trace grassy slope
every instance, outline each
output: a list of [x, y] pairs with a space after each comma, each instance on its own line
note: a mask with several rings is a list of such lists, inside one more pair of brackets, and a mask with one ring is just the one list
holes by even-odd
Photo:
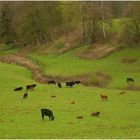
[[[139, 117], [140, 113], [139, 109], [140, 107], [140, 96], [139, 92], [128, 92], [124, 95], [119, 95], [120, 90], [114, 90], [93, 88], [78, 86], [73, 88], [69, 88], [63, 87], [61, 90], [54, 86], [42, 85], [39, 84], [35, 91], [29, 93], [29, 99], [22, 101], [21, 98], [24, 92], [14, 92], [13, 88], [17, 86], [24, 85], [35, 82], [31, 79], [31, 73], [27, 70], [23, 68], [11, 65], [0, 63], [0, 82], [0, 109], [1, 113], [0, 118], [0, 138], [140, 138], [140, 122]], [[41, 120], [40, 112], [39, 110], [44, 107], [47, 108], [51, 108], [54, 112], [55, 117], [55, 121]], [[100, 100], [99, 95], [100, 93], [104, 93], [108, 94], [109, 98], [107, 102]], [[90, 116], [90, 112], [100, 110], [102, 115], [98, 118]], [[76, 117], [78, 115], [83, 115], [85, 119], [81, 120], [77, 120]], [[73, 105], [69, 102], [73, 100], [77, 102]], [[56, 98], [51, 98], [50, 96], [51, 94], [56, 95]], [[130, 104], [135, 103], [137, 104]]]
[[111, 32], [116, 33], [122, 33], [123, 31], [123, 25], [124, 27], [123, 22], [127, 20], [126, 18], [120, 18], [112, 20], [112, 25]]
[[[140, 92], [132, 91], [127, 91], [127, 93], [123, 95], [119, 94], [120, 90], [110, 89], [101, 89], [97, 88], [80, 86], [80, 85], [73, 88], [65, 88], [59, 89], [54, 86], [43, 85], [39, 84], [35, 91], [29, 93], [29, 98], [25, 101], [21, 100], [22, 96], [25, 91], [25, 87], [22, 92], [14, 92], [13, 89], [18, 86], [24, 86], [24, 88], [26, 84], [36, 83], [32, 79], [30, 71], [18, 66], [0, 63], [0, 109], [1, 113], [0, 118], [0, 138], [140, 138], [140, 118], [139, 120], [140, 112], [139, 110], [140, 106]], [[120, 86], [125, 84], [125, 80], [126, 76], [131, 76], [136, 79], [136, 83], [140, 83], [139, 66], [140, 61], [139, 54], [139, 49], [137, 50], [126, 49], [126, 50], [112, 54], [112, 55], [101, 60], [96, 61], [92, 61], [80, 59], [74, 56], [72, 51], [61, 56], [47, 55], [49, 56], [40, 56], [32, 53], [32, 59], [37, 60], [41, 63], [43, 69], [47, 74], [64, 75], [68, 76], [70, 75], [81, 74], [93, 71], [101, 70], [101, 69], [110, 74], [113, 78], [110, 85], [112, 87]], [[55, 121], [41, 120], [40, 111], [39, 111], [42, 107], [53, 109], [55, 117]], [[138, 61], [133, 64], [128, 65], [126, 64], [121, 64], [121, 59], [125, 56], [130, 56], [138, 58]], [[109, 100], [107, 102], [101, 101], [99, 95], [99, 94], [104, 93], [109, 96]], [[101, 112], [101, 116], [98, 118], [90, 116], [90, 113], [99, 110]], [[0, 50], [0, 55], [10, 54], [13, 53], [9, 50], [2, 52]], [[76, 117], [78, 115], [83, 115], [85, 119], [81, 120], [77, 120]], [[73, 100], [77, 102], [73, 105], [69, 102]], [[50, 96], [51, 94], [56, 95], [56, 98], [51, 98]]]
[[20, 50], [20, 46], [19, 48], [15, 48], [11, 45], [0, 44], [0, 56], [8, 55], [18, 52]]
[[[118, 52], [114, 53], [111, 55], [100, 60], [91, 60], [81, 59], [75, 56], [74, 56], [72, 51], [61, 55], [55, 56], [57, 55], [44, 55], [30, 54], [31, 58], [36, 61], [37, 61], [41, 64], [43, 71], [47, 74], [54, 75], [58, 75], [69, 76], [79, 74], [83, 74], [91, 72], [99, 71], [100, 70], [105, 72], [106, 73], [111, 75], [112, 76], [112, 80], [109, 86], [110, 87], [121, 87], [126, 85], [126, 77], [132, 77], [134, 78], [136, 82], [134, 83], [137, 85], [139, 85], [140, 81], [140, 52], [139, 54], [140, 49], [138, 48], [125, 48], [125, 49]], [[137, 61], [131, 64], [125, 64], [121, 62], [124, 57], [130, 57], [138, 59], [137, 60]]]

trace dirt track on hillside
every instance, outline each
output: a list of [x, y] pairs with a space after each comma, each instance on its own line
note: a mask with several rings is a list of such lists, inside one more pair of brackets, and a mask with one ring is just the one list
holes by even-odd
[[39, 64], [36, 63], [31, 60], [27, 57], [22, 55], [10, 55], [6, 56], [0, 57], [0, 61], [5, 62], [3, 63], [14, 64], [19, 65], [24, 67], [28, 69], [32, 72], [33, 79], [38, 82], [41, 83], [47, 83], [47, 81], [52, 80], [64, 82], [70, 80], [75, 80], [73, 79], [77, 80], [76, 79], [80, 80], [84, 81], [82, 80], [87, 78], [84, 78], [88, 75], [84, 75], [80, 76], [82, 75], [77, 76], [79, 75], [72, 77], [68, 77], [56, 76], [44, 75], [42, 71], [41, 70], [41, 66], [40, 68]]
[[[90, 73], [81, 75], [77, 75], [69, 77], [56, 76], [44, 75], [39, 64], [36, 63], [29, 59], [28, 57], [18, 54], [19, 55], [14, 55], [2, 56], [0, 57], [0, 61], [6, 63], [10, 64], [14, 64], [22, 66], [28, 69], [32, 72], [33, 79], [37, 82], [42, 84], [46, 84], [49, 80], [53, 80], [57, 82], [64, 82], [68, 81], [79, 80], [81, 81], [83, 85], [88, 86], [104, 87], [110, 82], [111, 78], [110, 76], [100, 71], [94, 73], [95, 78], [97, 75], [97, 79], [91, 80], [91, 74], [93, 77], [93, 73]], [[138, 87], [128, 88], [129, 87], [125, 88], [121, 88], [119, 89], [132, 90], [140, 90], [140, 88]]]

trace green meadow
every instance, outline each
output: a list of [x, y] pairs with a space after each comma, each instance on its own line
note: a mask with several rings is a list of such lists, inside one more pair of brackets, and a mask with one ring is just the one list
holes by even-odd
[[[32, 73], [28, 70], [22, 67], [11, 64], [0, 63], [0, 109], [1, 113], [0, 118], [0, 138], [140, 138], [140, 118], [139, 120], [140, 112], [140, 91], [125, 91], [126, 93], [121, 95], [122, 90], [116, 89], [114, 88], [121, 85], [126, 85], [126, 76], [133, 77], [135, 80], [137, 85], [139, 85], [140, 78], [140, 69], [139, 65], [140, 63], [139, 50], [125, 49], [100, 60], [88, 60], [80, 59], [70, 52], [60, 56], [50, 55], [46, 55], [28, 54], [35, 61], [39, 61], [43, 71], [51, 75], [63, 75], [67, 76], [86, 73], [93, 71], [103, 70], [112, 76], [112, 81], [110, 81], [108, 88], [104, 88], [88, 87], [80, 85], [76, 85], [72, 88], [66, 88], [64, 82], [61, 90], [56, 85], [38, 84], [34, 91], [30, 91], [28, 99], [22, 101], [22, 97], [25, 92], [25, 86], [28, 84], [37, 83], [32, 78]], [[40, 108], [48, 108], [54, 111], [55, 121], [49, 121], [47, 117], [43, 120], [41, 119]], [[131, 64], [125, 64], [121, 63], [122, 57], [137, 57], [137, 61]], [[108, 101], [102, 101], [99, 94], [104, 94], [108, 95]], [[99, 117], [94, 117], [89, 114], [96, 111], [100, 111], [101, 113]], [[24, 90], [16, 93], [13, 89], [19, 86], [23, 86]], [[83, 119], [78, 119], [75, 117], [83, 115]], [[55, 95], [56, 97], [52, 99], [51, 95]], [[70, 104], [74, 100], [76, 104]]]
[[[12, 64], [8, 64], [0, 62], [0, 113], [1, 111], [0, 120], [0, 138], [6, 139], [37, 139], [56, 139], [64, 139], [68, 138], [73, 139], [80, 138], [78, 139], [86, 138], [90, 139], [101, 138], [108, 138], [135, 139], [140, 138], [140, 91], [128, 90], [120, 90], [124, 87], [128, 85], [125, 78], [129, 77], [135, 79], [134, 85], [140, 87], [140, 48], [126, 47], [103, 58], [98, 60], [81, 58], [76, 55], [78, 51], [85, 50], [89, 47], [88, 45], [86, 49], [84, 45], [61, 54], [54, 53], [56, 48], [53, 46], [54, 51], [47, 54], [41, 54], [34, 48], [32, 53], [25, 54], [34, 62], [40, 65], [42, 72], [47, 75], [65, 77], [88, 74], [91, 74], [91, 79], [96, 78], [92, 74], [100, 71], [110, 76], [111, 79], [107, 85], [103, 88], [83, 86], [82, 83], [71, 88], [66, 88], [65, 83], [62, 83], [62, 89], [58, 88], [57, 85], [40, 84], [34, 81], [31, 71], [23, 67]], [[0, 56], [15, 54], [22, 51], [22, 48], [15, 48], [4, 44], [0, 46]], [[125, 19], [114, 19], [112, 23], [111, 33], [122, 33], [122, 21]], [[49, 121], [48, 116], [42, 121], [40, 109], [43, 108], [47, 108], [52, 110], [55, 117], [54, 121]], [[26, 85], [35, 83], [38, 86], [33, 91], [29, 91], [27, 100], [21, 99], [26, 91]], [[91, 116], [91, 112], [101, 111], [100, 117], [95, 117]], [[123, 60], [128, 58], [136, 60], [132, 63], [124, 63]], [[100, 94], [104, 94], [108, 96], [108, 100], [104, 101], [100, 98]], [[18, 92], [14, 91], [15, 87], [24, 86], [23, 90]], [[56, 49], [65, 47], [63, 43]], [[77, 117], [82, 115], [84, 119], [77, 119]], [[108, 25], [105, 25], [107, 30], [109, 30]], [[75, 105], [70, 103], [75, 100]], [[57, 96], [53, 99], [51, 95]], [[43, 47], [38, 49], [39, 50], [44, 49]], [[121, 92], [125, 92], [125, 94], [120, 94]]]
[[[112, 79], [108, 86], [110, 88], [114, 88], [123, 87], [127, 85], [126, 81], [126, 77], [133, 77], [135, 80], [135, 84], [140, 86], [140, 52], [139, 54], [140, 50], [139, 48], [132, 49], [134, 48], [125, 48], [122, 50], [114, 53], [102, 59], [98, 60], [94, 60], [82, 59], [73, 54], [78, 50], [71, 51], [60, 55], [51, 54], [47, 55], [31, 54], [29, 54], [30, 58], [34, 61], [39, 63], [41, 66], [42, 70], [45, 74], [54, 75], [67, 76], [71, 76], [89, 73], [100, 71], [104, 72], [108, 74], [112, 77]], [[130, 64], [124, 63], [121, 61], [125, 58], [135, 58], [136, 62]]]

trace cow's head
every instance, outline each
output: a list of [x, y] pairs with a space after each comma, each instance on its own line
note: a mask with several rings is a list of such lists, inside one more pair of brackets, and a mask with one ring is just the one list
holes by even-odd
[[54, 120], [54, 116], [51, 116], [51, 119]]
[[100, 113], [99, 111], [96, 112], [98, 116]]

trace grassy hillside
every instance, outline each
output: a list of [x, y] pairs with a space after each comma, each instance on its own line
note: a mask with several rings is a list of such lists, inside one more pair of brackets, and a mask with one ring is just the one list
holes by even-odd
[[[27, 48], [23, 50], [24, 54], [29, 56], [34, 61], [39, 63], [43, 72], [48, 75], [58, 76], [63, 76], [63, 77], [87, 74], [93, 79], [96, 78], [92, 74], [95, 72], [100, 71], [111, 76], [111, 82], [104, 88], [88, 87], [81, 85], [77, 85], [72, 88], [66, 88], [65, 83], [62, 83], [63, 86], [61, 90], [55, 85], [40, 84], [35, 82], [32, 78], [32, 73], [28, 70], [22, 67], [11, 64], [0, 63], [0, 109], [1, 113], [0, 118], [0, 138], [12, 138], [16, 139], [21, 138], [30, 138], [35, 139], [46, 138], [92, 138], [120, 138], [125, 139], [136, 138], [140, 138], [140, 118], [139, 120], [140, 112], [139, 110], [140, 106], [140, 91], [125, 91], [125, 94], [120, 94], [123, 90], [116, 89], [119, 87], [123, 87], [127, 85], [126, 80], [127, 77], [132, 77], [135, 81], [135, 85], [140, 86], [140, 48], [125, 48], [99, 60], [87, 59], [83, 59], [76, 56], [77, 51], [87, 49], [82, 46], [75, 48], [62, 54], [54, 53], [56, 49], [65, 47], [65, 44], [59, 42], [54, 46], [50, 50], [49, 54], [39, 54], [37, 53], [43, 51], [47, 48], [40, 47], [39, 49], [32, 47], [29, 52]], [[40, 111], [41, 108], [46, 108], [50, 109], [54, 112], [55, 120], [50, 122], [47, 117], [42, 121]], [[21, 49], [15, 49], [10, 46], [4, 45], [0, 45], [0, 56], [16, 53]], [[22, 100], [22, 95], [26, 92], [25, 87], [28, 84], [32, 84], [34, 83], [38, 84], [34, 91], [29, 91], [29, 96], [27, 100]], [[111, 31], [117, 33], [122, 31], [121, 23], [122, 19], [113, 20]], [[96, 117], [90, 116], [91, 112], [101, 111], [100, 117]], [[99, 94], [104, 94], [108, 95], [108, 101], [102, 101]], [[15, 92], [13, 89], [20, 86], [24, 87], [23, 91]], [[78, 119], [75, 117], [83, 115], [83, 119]], [[127, 62], [129, 60], [136, 60], [133, 63]], [[51, 95], [55, 95], [56, 97], [52, 99]], [[74, 100], [76, 104], [70, 104]]]
[[[140, 138], [140, 122], [139, 118], [140, 114], [139, 107], [140, 109], [140, 96], [139, 92], [127, 91], [127, 93], [123, 95], [120, 95], [120, 90], [103, 89], [86, 87], [79, 85], [73, 88], [67, 88], [63, 85], [63, 89], [59, 89], [55, 86], [44, 85], [38, 84], [37, 88], [33, 91], [29, 92], [29, 98], [24, 101], [21, 99], [25, 89], [20, 92], [15, 92], [12, 90], [16, 87], [21, 85], [25, 87], [25, 85], [31, 83], [35, 83], [31, 78], [31, 73], [27, 70], [18, 66], [0, 63], [0, 109], [1, 113], [0, 118], [0, 138]], [[53, 110], [55, 117], [55, 121], [50, 121], [49, 122], [47, 118], [41, 121], [40, 108], [49, 108]], [[99, 96], [102, 92], [108, 95], [109, 99], [108, 101], [102, 101]], [[102, 115], [98, 118], [90, 116], [90, 113], [96, 111], [100, 111]], [[83, 115], [84, 119], [79, 120], [75, 118], [79, 115]], [[56, 98], [51, 98], [50, 95], [56, 95]], [[75, 99], [75, 105], [70, 103]]]
[[122, 33], [123, 31], [123, 26], [124, 28], [123, 22], [127, 20], [126, 18], [120, 18], [116, 19], [113, 19], [112, 22], [111, 32], [116, 33]]
[[[129, 77], [133, 77], [135, 80], [135, 84], [138, 85], [139, 85], [140, 81], [140, 66], [139, 68], [140, 62], [140, 52], [139, 54], [140, 49], [138, 48], [126, 48], [118, 52], [112, 54], [107, 57], [104, 58], [99, 60], [92, 60], [82, 59], [75, 56], [73, 51], [68, 52], [60, 55], [44, 55], [32, 54], [28, 55], [33, 59], [31, 60], [37, 61], [41, 64], [42, 70], [47, 74], [54, 75], [71, 76], [75, 75], [80, 74], [90, 73], [98, 71], [102, 71], [112, 76], [112, 80], [109, 85], [109, 87], [119, 87], [126, 86], [126, 78]], [[128, 64], [129, 63], [124, 63], [121, 61], [125, 58], [135, 58], [136, 60], [136, 62]]]

